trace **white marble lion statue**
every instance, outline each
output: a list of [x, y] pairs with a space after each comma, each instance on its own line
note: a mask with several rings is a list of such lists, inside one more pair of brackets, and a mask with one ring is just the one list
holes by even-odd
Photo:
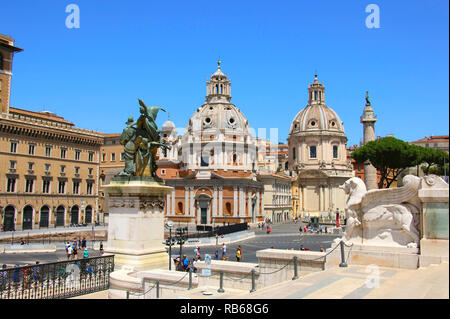
[[418, 191], [420, 184], [420, 178], [412, 175], [408, 175], [403, 178], [403, 186], [390, 189], [379, 189], [367, 191], [364, 183], [360, 178], [352, 177], [339, 187], [344, 190], [349, 196], [346, 204], [345, 210], [347, 222], [344, 237], [346, 241], [357, 242], [363, 244], [369, 244], [395, 246], [417, 247], [419, 242], [419, 234], [418, 227], [419, 223], [420, 203], [418, 199]]

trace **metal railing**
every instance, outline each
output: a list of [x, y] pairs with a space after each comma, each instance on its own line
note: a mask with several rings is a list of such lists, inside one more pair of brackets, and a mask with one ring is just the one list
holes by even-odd
[[0, 269], [0, 299], [64, 299], [95, 292], [105, 290], [109, 288], [109, 274], [114, 271], [114, 255], [107, 256], [79, 259], [42, 264], [38, 264], [12, 268]]

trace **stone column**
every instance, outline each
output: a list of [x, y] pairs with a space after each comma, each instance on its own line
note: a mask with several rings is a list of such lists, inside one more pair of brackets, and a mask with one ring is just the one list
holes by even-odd
[[217, 216], [217, 195], [218, 191], [217, 190], [217, 186], [214, 186], [213, 198], [212, 207], [212, 216], [213, 218]]
[[194, 188], [192, 185], [190, 188], [189, 186], [190, 194], [190, 199], [189, 206], [190, 204], [189, 216], [195, 217], [195, 210], [194, 203], [195, 205], [194, 192]]
[[219, 211], [218, 212], [218, 216], [223, 216], [223, 187], [221, 186], [219, 186], [219, 200], [218, 207]]
[[176, 198], [175, 193], [175, 188], [172, 188], [172, 196], [171, 198], [172, 202], [171, 209], [172, 215], [175, 215], [175, 196]]
[[187, 216], [189, 215], [189, 187], [185, 186], [185, 196], [184, 211], [184, 215]]
[[105, 252], [110, 253], [115, 255], [115, 267], [117, 270], [125, 266], [134, 267], [136, 271], [156, 269], [168, 269], [168, 255], [163, 244], [164, 236], [164, 215], [165, 197], [171, 192], [172, 188], [158, 183], [139, 180], [133, 180], [131, 181], [112, 181], [110, 184], [103, 187], [105, 192], [109, 195], [110, 200], [109, 211], [108, 240], [105, 246]]
[[237, 186], [233, 186], [233, 216], [238, 216], [239, 212], [238, 201], [238, 197]]
[[322, 185], [319, 185], [319, 211], [323, 211], [323, 195], [322, 193], [323, 189]]

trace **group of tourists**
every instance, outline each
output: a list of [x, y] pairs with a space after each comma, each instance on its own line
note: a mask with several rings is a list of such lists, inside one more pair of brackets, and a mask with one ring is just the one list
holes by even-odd
[[328, 229], [327, 226], [319, 225], [318, 227], [314, 227], [314, 225], [309, 224], [306, 226], [300, 226], [299, 228], [299, 232], [303, 232], [305, 233], [309, 232], [324, 233], [328, 233]]
[[87, 247], [87, 242], [86, 238], [81, 239], [80, 237], [77, 241], [76, 237], [71, 245], [69, 242], [66, 242], [65, 247], [68, 260], [75, 259], [79, 258], [78, 257], [78, 253], [79, 251], [83, 253], [83, 258], [89, 258], [89, 253]]
[[[174, 259], [176, 271], [180, 271], [187, 272], [192, 268], [193, 272], [197, 272], [196, 263], [202, 260], [200, 249], [197, 245], [194, 249], [194, 256], [190, 260], [185, 253], [181, 258], [178, 257]], [[227, 255], [227, 247], [224, 242], [221, 249], [221, 260], [226, 261], [230, 259]], [[236, 250], [236, 261], [239, 262], [243, 260], [243, 254], [241, 246], [239, 245]], [[215, 260], [219, 260], [219, 250], [215, 250]]]

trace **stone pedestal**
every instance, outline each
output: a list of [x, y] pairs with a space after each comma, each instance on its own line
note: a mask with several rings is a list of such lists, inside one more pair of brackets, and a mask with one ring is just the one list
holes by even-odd
[[423, 210], [421, 216], [421, 228], [422, 237], [420, 241], [420, 266], [423, 267], [433, 264], [438, 264], [444, 261], [448, 262], [449, 258], [449, 188], [447, 183], [437, 176], [432, 175], [423, 177], [422, 187], [419, 191], [418, 197], [422, 203]]
[[104, 190], [109, 196], [109, 213], [108, 240], [104, 251], [115, 255], [115, 269], [120, 269], [124, 266], [132, 267], [136, 271], [156, 269], [168, 269], [169, 258], [164, 245], [164, 214], [165, 196], [173, 189], [149, 178], [132, 177], [134, 178], [114, 178], [110, 184], [104, 186]]

